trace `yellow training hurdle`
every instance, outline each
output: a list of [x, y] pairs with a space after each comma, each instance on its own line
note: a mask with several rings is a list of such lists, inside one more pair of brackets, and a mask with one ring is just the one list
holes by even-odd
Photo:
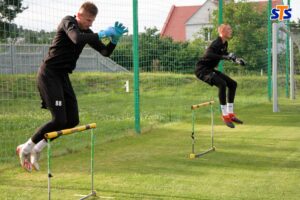
[[[216, 103], [212, 100], [210, 101], [198, 104], [193, 105], [191, 106], [192, 114], [192, 136], [191, 134], [192, 142], [192, 153], [190, 153], [189, 158], [191, 158], [192, 159], [201, 157], [203, 155], [212, 151], [215, 151], [214, 142], [214, 123], [213, 108], [213, 104]], [[211, 147], [207, 150], [201, 153], [197, 154], [195, 152], [195, 135], [194, 137], [195, 131], [195, 110], [206, 106], [210, 106], [211, 118]]]
[[59, 131], [55, 131], [47, 133], [44, 135], [48, 142], [48, 200], [52, 199], [51, 198], [51, 189], [50, 178], [53, 177], [51, 173], [51, 143], [51, 139], [59, 137], [64, 135], [68, 135], [73, 133], [80, 132], [90, 129], [91, 129], [91, 193], [87, 195], [83, 195], [83, 197], [79, 199], [81, 200], [86, 199], [92, 196], [96, 196], [96, 192], [94, 189], [94, 148], [95, 138], [93, 130], [94, 129], [96, 128], [96, 123], [86, 124], [88, 125], [79, 126], [74, 128], [61, 130]]

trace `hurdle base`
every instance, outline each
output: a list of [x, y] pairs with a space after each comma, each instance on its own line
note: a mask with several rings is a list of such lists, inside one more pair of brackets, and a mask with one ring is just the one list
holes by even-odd
[[213, 146], [213, 147], [201, 153], [197, 154], [191, 153], [189, 156], [190, 159], [193, 159], [198, 158], [210, 152], [215, 151], [216, 148]]
[[189, 156], [190, 159], [194, 159], [196, 156], [197, 155], [193, 153], [192, 152]]
[[91, 193], [79, 199], [82, 200], [83, 200], [93, 196], [96, 196], [96, 191], [92, 191]]

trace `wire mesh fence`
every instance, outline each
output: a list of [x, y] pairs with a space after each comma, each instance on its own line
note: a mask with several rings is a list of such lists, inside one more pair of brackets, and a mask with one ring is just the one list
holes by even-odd
[[[194, 75], [194, 66], [212, 40], [217, 37], [216, 31], [218, 24], [218, 4], [214, 1], [201, 1], [199, 5], [187, 6], [172, 6], [176, 2], [171, 0], [167, 1], [154, 2], [149, 0], [141, 0], [138, 6], [139, 33], [140, 105], [141, 126], [145, 129], [150, 128], [158, 124], [179, 121], [190, 121], [190, 105], [207, 101], [213, 97], [217, 100], [217, 92], [210, 87], [199, 82]], [[39, 126], [51, 119], [50, 113], [46, 110], [40, 110], [40, 99], [36, 84], [36, 74], [41, 62], [47, 54], [58, 25], [65, 15], [75, 16], [82, 2], [73, 0], [69, 1], [55, 1], [11, 0], [6, 3], [0, 2], [0, 9], [2, 16], [0, 22], [0, 144], [0, 162], [6, 164], [15, 162], [14, 151], [15, 147], [31, 136]], [[93, 1], [99, 7], [99, 13], [92, 27], [93, 32], [97, 32], [119, 21], [129, 28], [129, 33], [122, 38], [110, 58], [105, 58], [86, 45], [77, 63], [76, 69], [71, 76], [72, 83], [78, 98], [81, 124], [95, 122], [99, 125], [96, 131], [100, 138], [97, 142], [102, 142], [115, 139], [134, 132], [133, 49], [132, 1], [114, 0], [107, 1], [101, 0]], [[224, 72], [240, 80], [245, 76], [244, 82], [239, 82], [239, 87], [248, 91], [247, 95], [252, 92], [245, 83], [251, 82], [247, 77], [254, 76], [257, 81], [252, 84], [260, 88], [262, 100], [266, 100], [267, 92], [268, 51], [267, 28], [268, 17], [267, 8], [267, 1], [257, 4], [244, 2], [224, 4], [224, 22], [231, 24], [234, 31], [234, 37], [229, 43], [229, 50], [246, 59], [249, 64], [247, 68], [242, 68], [232, 63], [224, 63]], [[188, 23], [182, 22], [182, 30], [173, 29], [174, 33], [180, 31], [190, 39], [179, 41], [171, 35], [163, 35], [163, 29], [170, 28], [172, 16], [179, 12], [184, 15], [188, 8], [189, 15], [185, 16]], [[89, 145], [87, 140], [83, 143], [85, 135], [57, 141], [59, 152], [69, 152]], [[299, 59], [295, 55], [295, 66], [299, 73]], [[283, 77], [285, 73], [285, 61], [280, 69]], [[125, 82], [129, 83], [129, 93], [125, 88]], [[283, 79], [280, 84], [284, 87], [285, 83]], [[198, 20], [200, 24], [192, 24]], [[247, 11], [249, 16], [243, 15]], [[299, 56], [299, 51], [294, 52]]]

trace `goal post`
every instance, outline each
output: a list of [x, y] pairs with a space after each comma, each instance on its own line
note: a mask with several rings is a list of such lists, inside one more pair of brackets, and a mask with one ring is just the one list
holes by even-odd
[[294, 45], [295, 43], [300, 51], [300, 27], [295, 25], [296, 24], [289, 24], [289, 26], [287, 26], [282, 23], [278, 23], [274, 22], [272, 25], [272, 82], [273, 112], [279, 112], [278, 101], [278, 65], [279, 61], [278, 56], [282, 50], [279, 48], [280, 44], [279, 45], [278, 41], [283, 38], [279, 38], [281, 34], [279, 33], [284, 33], [288, 36], [287, 39], [289, 43], [288, 47], [290, 48], [288, 50], [289, 54], [289, 71], [285, 72], [289, 74], [289, 96], [291, 100], [297, 99], [296, 98], [296, 82], [295, 77], [294, 54]]
[[295, 43], [298, 48], [300, 52], [300, 26], [296, 24], [291, 24], [290, 23], [289, 28], [284, 27], [280, 27], [279, 30], [285, 32], [289, 37], [289, 44], [290, 50], [289, 48], [290, 54], [290, 95], [290, 99], [292, 100], [296, 99], [296, 92], [295, 94], [296, 88], [295, 74], [294, 57], [294, 45]]

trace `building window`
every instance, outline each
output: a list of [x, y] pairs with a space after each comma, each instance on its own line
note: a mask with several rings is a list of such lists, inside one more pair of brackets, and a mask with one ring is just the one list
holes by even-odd
[[213, 28], [204, 28], [204, 35], [205, 41], [211, 41], [212, 29]]

